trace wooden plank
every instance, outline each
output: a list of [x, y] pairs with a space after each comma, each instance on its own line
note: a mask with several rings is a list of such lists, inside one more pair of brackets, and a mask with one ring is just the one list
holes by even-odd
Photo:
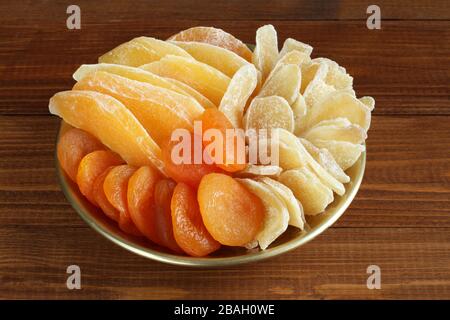
[[[88, 0], [80, 0], [76, 3], [81, 9], [84, 19], [88, 22], [121, 21], [125, 23], [132, 21], [179, 19], [228, 21], [249, 20], [330, 20], [367, 19], [366, 9], [375, 2], [368, 0], [317, 0], [313, 1], [291, 0], [267, 1], [253, 0], [241, 1], [237, 0], [219, 1], [198, 0], [194, 2], [175, 0], [167, 0], [163, 2], [155, 0], [148, 1], [142, 0], [133, 1], [132, 6], [125, 0], [103, 2], [103, 6]], [[449, 5], [446, 0], [425, 1], [421, 0], [403, 0], [397, 1], [379, 0], [375, 3], [380, 7], [383, 20], [399, 19], [406, 20], [413, 20], [450, 19], [449, 11], [443, 9]], [[64, 22], [67, 17], [66, 10], [70, 3], [66, 2], [54, 2], [50, 5], [45, 0], [0, 3], [0, 12], [9, 12], [1, 18], [6, 22], [28, 20], [33, 22], [60, 19]]]
[[[373, 116], [372, 127], [369, 132], [367, 169], [361, 189], [348, 211], [334, 227], [437, 227], [450, 227], [450, 159], [448, 151], [450, 147], [450, 116], [424, 116], [420, 117], [402, 116]], [[54, 168], [54, 143], [59, 121], [57, 118], [46, 116], [0, 116], [0, 123], [0, 167], [0, 225], [37, 225], [80, 226], [84, 225], [65, 199], [60, 189]]]
[[[197, 270], [160, 264], [132, 254], [114, 245], [90, 229], [67, 226], [54, 226], [40, 227], [23, 225], [7, 226], [1, 225], [0, 230], [0, 298], [83, 299], [298, 299], [324, 299], [328, 298], [367, 299], [393, 298], [400, 299], [450, 299], [450, 229], [408, 228], [339, 228], [330, 229], [313, 241], [300, 248], [273, 259], [253, 264], [217, 269]], [[80, 266], [82, 290], [68, 290], [65, 285], [67, 275], [66, 267], [73, 264]], [[378, 265], [381, 269], [381, 290], [370, 290], [366, 288], [367, 275], [366, 270], [369, 265]]]
[[[306, 21], [266, 21], [274, 23], [279, 32], [280, 44], [286, 37], [294, 37], [314, 46], [313, 56], [324, 56], [335, 60], [346, 68], [355, 78], [355, 88], [358, 95], [373, 95], [377, 101], [376, 114], [450, 114], [450, 53], [450, 21], [398, 21], [384, 22], [381, 30], [369, 31], [362, 21], [330, 21], [326, 22]], [[186, 20], [157, 22], [149, 19], [141, 22], [119, 23], [113, 21], [86, 23], [79, 31], [68, 31], [62, 22], [43, 22], [38, 25], [3, 25], [0, 32], [0, 114], [46, 114], [49, 98], [56, 92], [70, 89], [74, 83], [71, 76], [79, 65], [85, 63], [95, 63], [98, 56], [119, 44], [139, 35], [150, 35], [161, 38], [165, 38], [177, 31], [196, 25], [198, 21]], [[263, 23], [252, 21], [204, 21], [204, 25], [213, 25], [224, 28], [247, 42], [254, 42], [255, 29]]]

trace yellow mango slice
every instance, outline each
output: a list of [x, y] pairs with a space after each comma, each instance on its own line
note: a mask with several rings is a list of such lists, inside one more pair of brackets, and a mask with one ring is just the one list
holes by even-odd
[[170, 42], [182, 48], [198, 61], [205, 63], [217, 69], [222, 72], [227, 76], [231, 77], [242, 67], [249, 64], [246, 60], [235, 53], [229, 50], [216, 46], [207, 43], [195, 42], [190, 42], [172, 41]]
[[213, 103], [197, 91], [185, 84], [174, 79], [162, 77], [139, 68], [115, 64], [99, 63], [101, 64], [93, 64], [89, 65], [87, 64], [81, 65], [73, 75], [73, 78], [77, 81], [79, 81], [87, 75], [96, 71], [103, 71], [125, 77], [129, 79], [147, 83], [153, 85], [168, 89], [184, 95], [193, 97], [195, 99], [205, 108], [215, 107]]
[[226, 49], [232, 51], [245, 59], [251, 63], [252, 57], [252, 53], [248, 47], [241, 41], [223, 30], [218, 28], [210, 27], [199, 26], [197, 27], [193, 27], [182, 31], [170, 37], [168, 40], [185, 41], [192, 41], [206, 43]]
[[193, 121], [201, 115], [204, 109], [193, 98], [179, 94], [173, 91], [167, 89], [136, 81], [116, 75], [101, 71], [98, 71], [85, 77], [74, 86], [74, 90], [90, 90], [100, 92], [112, 96], [120, 101], [134, 114], [158, 145], [163, 145], [170, 137], [174, 130], [181, 128], [193, 130]]
[[99, 63], [106, 63], [126, 65], [135, 67], [155, 61], [159, 60], [166, 55], [176, 55], [184, 57], [191, 57], [188, 53], [179, 47], [168, 42], [149, 37], [138, 37], [120, 45], [98, 58]]
[[68, 124], [86, 131], [98, 138], [101, 142], [113, 151], [119, 154], [128, 164], [136, 166], [142, 166], [149, 165], [154, 167], [164, 174], [164, 166], [161, 157], [161, 150], [134, 115], [118, 100], [110, 96], [96, 92], [90, 91], [64, 91], [56, 94], [50, 99], [49, 106], [50, 113], [57, 115], [64, 119]]
[[171, 78], [163, 77], [165, 80], [177, 86], [187, 93], [199, 102], [205, 109], [210, 108], [216, 108], [218, 107], [207, 98], [199, 92], [185, 83]]
[[155, 62], [141, 66], [142, 69], [152, 72], [161, 76], [175, 79], [185, 83], [201, 93], [218, 106], [224, 94], [227, 89], [231, 79], [220, 71], [206, 64], [190, 58], [169, 55], [156, 62]]

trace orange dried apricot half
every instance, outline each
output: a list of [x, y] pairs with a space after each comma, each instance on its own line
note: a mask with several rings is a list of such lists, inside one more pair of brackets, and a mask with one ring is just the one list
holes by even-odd
[[76, 128], [72, 128], [63, 134], [58, 143], [57, 150], [57, 157], [62, 168], [70, 178], [71, 180], [76, 181], [76, 179], [79, 163], [84, 156], [93, 151], [105, 149], [101, 142], [93, 136], [85, 131]]
[[[201, 137], [198, 136], [199, 146], [195, 146], [195, 139], [193, 134], [190, 145], [190, 153], [185, 155], [184, 152], [189, 152], [183, 148], [179, 148], [178, 144], [184, 142], [172, 141], [167, 142], [162, 148], [162, 156], [165, 166], [165, 170], [166, 174], [177, 182], [182, 182], [188, 184], [189, 186], [197, 188], [203, 176], [210, 173], [216, 172], [220, 172], [224, 171], [215, 165], [206, 163], [202, 158], [201, 163], [195, 163], [195, 155], [196, 151], [199, 155], [203, 155], [204, 147], [203, 149]], [[179, 159], [174, 159], [173, 157], [177, 157]]]
[[112, 166], [120, 165], [124, 163], [124, 162], [120, 156], [113, 152], [108, 150], [98, 150], [88, 154], [81, 159], [78, 169], [76, 180], [78, 185], [81, 192], [89, 201], [95, 205], [97, 205], [94, 195], [94, 183], [97, 177], [101, 175], [105, 170]]
[[131, 219], [136, 226], [143, 235], [153, 242], [159, 244], [155, 229], [154, 198], [155, 187], [157, 182], [160, 177], [157, 171], [151, 167], [147, 166], [144, 166], [135, 171], [128, 181], [127, 199], [128, 203], [128, 211]]
[[[202, 122], [203, 138], [203, 146], [205, 147], [205, 151], [218, 167], [229, 172], [234, 172], [242, 170], [246, 167], [245, 152], [245, 136], [235, 129], [226, 116], [220, 111], [216, 109], [206, 109], [200, 118]], [[214, 141], [214, 138], [209, 139], [206, 132], [208, 129], [216, 129], [218, 134], [220, 134], [222, 141]]]
[[159, 244], [181, 254], [183, 251], [178, 245], [174, 237], [173, 230], [171, 212], [171, 200], [176, 184], [173, 180], [167, 179], [163, 179], [156, 182], [154, 193], [154, 208], [156, 236]]
[[99, 207], [100, 207], [105, 214], [107, 216], [111, 219], [117, 222], [119, 221], [120, 213], [107, 199], [103, 188], [104, 181], [110, 170], [114, 167], [110, 167], [107, 169], [95, 179], [94, 184], [93, 191], [94, 199]]
[[111, 169], [104, 180], [103, 187], [106, 197], [113, 207], [119, 211], [119, 227], [125, 232], [134, 235], [142, 235], [133, 223], [128, 212], [127, 193], [129, 180], [136, 170], [136, 168], [128, 165], [120, 165]]
[[203, 177], [199, 186], [197, 195], [202, 218], [206, 228], [213, 238], [223, 245], [234, 246], [243, 246], [252, 241], [260, 230], [263, 224], [264, 214], [264, 207], [260, 199], [252, 193], [244, 186], [231, 177], [223, 174], [212, 173]]
[[219, 249], [221, 245], [209, 233], [203, 223], [198, 204], [195, 190], [186, 184], [180, 183], [175, 187], [171, 202], [171, 209], [173, 229], [173, 234], [178, 245], [189, 255], [198, 257], [205, 256]]

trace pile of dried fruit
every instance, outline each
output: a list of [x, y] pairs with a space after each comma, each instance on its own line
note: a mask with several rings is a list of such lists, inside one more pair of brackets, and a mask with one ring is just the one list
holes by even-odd
[[[239, 40], [222, 30], [209, 27], [196, 27], [181, 32], [164, 41], [147, 37], [136, 38], [115, 48], [99, 58], [99, 64], [82, 66], [72, 75], [77, 82], [71, 91], [57, 93], [50, 99], [49, 110], [73, 127], [60, 138], [57, 148], [58, 159], [67, 176], [77, 184], [82, 194], [110, 218], [116, 221], [124, 232], [146, 238], [173, 251], [194, 256], [205, 256], [225, 245], [265, 249], [290, 226], [304, 229], [306, 216], [322, 213], [334, 199], [334, 194], [345, 194], [344, 184], [351, 180], [345, 172], [362, 154], [375, 101], [370, 97], [357, 98], [353, 89], [353, 78], [337, 63], [325, 58], [311, 59], [312, 47], [293, 39], [287, 39], [279, 52], [276, 30], [270, 24], [257, 29], [254, 52]], [[210, 161], [183, 163], [175, 163], [171, 157], [176, 146], [171, 138], [174, 130], [182, 128], [192, 132], [196, 120], [202, 121], [203, 130], [214, 129], [225, 134], [228, 129], [240, 128], [257, 132], [270, 129], [272, 136], [257, 137], [259, 144], [270, 144], [275, 137], [280, 160], [277, 165], [235, 161], [237, 149], [224, 144], [222, 158], [218, 160], [218, 153], [210, 152], [202, 136], [200, 146], [192, 143], [191, 147], [208, 156]], [[234, 142], [248, 143], [245, 137], [236, 136]]]

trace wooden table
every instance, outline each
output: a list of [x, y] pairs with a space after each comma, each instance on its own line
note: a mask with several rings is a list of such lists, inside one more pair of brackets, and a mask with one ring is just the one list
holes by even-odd
[[[81, 9], [81, 30], [67, 30], [66, 23], [68, 1], [40, 1], [1, 1], [0, 9], [0, 298], [68, 298], [231, 299], [426, 298], [450, 298], [450, 13], [448, 1], [376, 1], [382, 13], [381, 30], [368, 30], [366, 8], [372, 1], [349, 0], [339, 1], [218, 1], [200, 0], [191, 2], [176, 0], [131, 2], [127, 1], [76, 1]], [[127, 252], [99, 235], [82, 221], [63, 196], [57, 181], [54, 165], [54, 144], [59, 120], [48, 113], [48, 100], [54, 93], [72, 88], [72, 72], [82, 63], [95, 63], [98, 56], [119, 44], [142, 34], [165, 38], [182, 29], [197, 25], [222, 27], [247, 43], [254, 42], [255, 28], [270, 22], [278, 29], [280, 42], [289, 36], [314, 45], [313, 55], [332, 58], [344, 66], [354, 76], [357, 95], [373, 95], [377, 102], [369, 134], [367, 169], [361, 189], [351, 207], [339, 221], [315, 240], [294, 251], [264, 262], [214, 270], [197, 270], [160, 264]], [[82, 290], [66, 289], [66, 267], [72, 264], [80, 265], [82, 274]], [[370, 290], [366, 288], [367, 267], [374, 264], [381, 268], [382, 290]]]

